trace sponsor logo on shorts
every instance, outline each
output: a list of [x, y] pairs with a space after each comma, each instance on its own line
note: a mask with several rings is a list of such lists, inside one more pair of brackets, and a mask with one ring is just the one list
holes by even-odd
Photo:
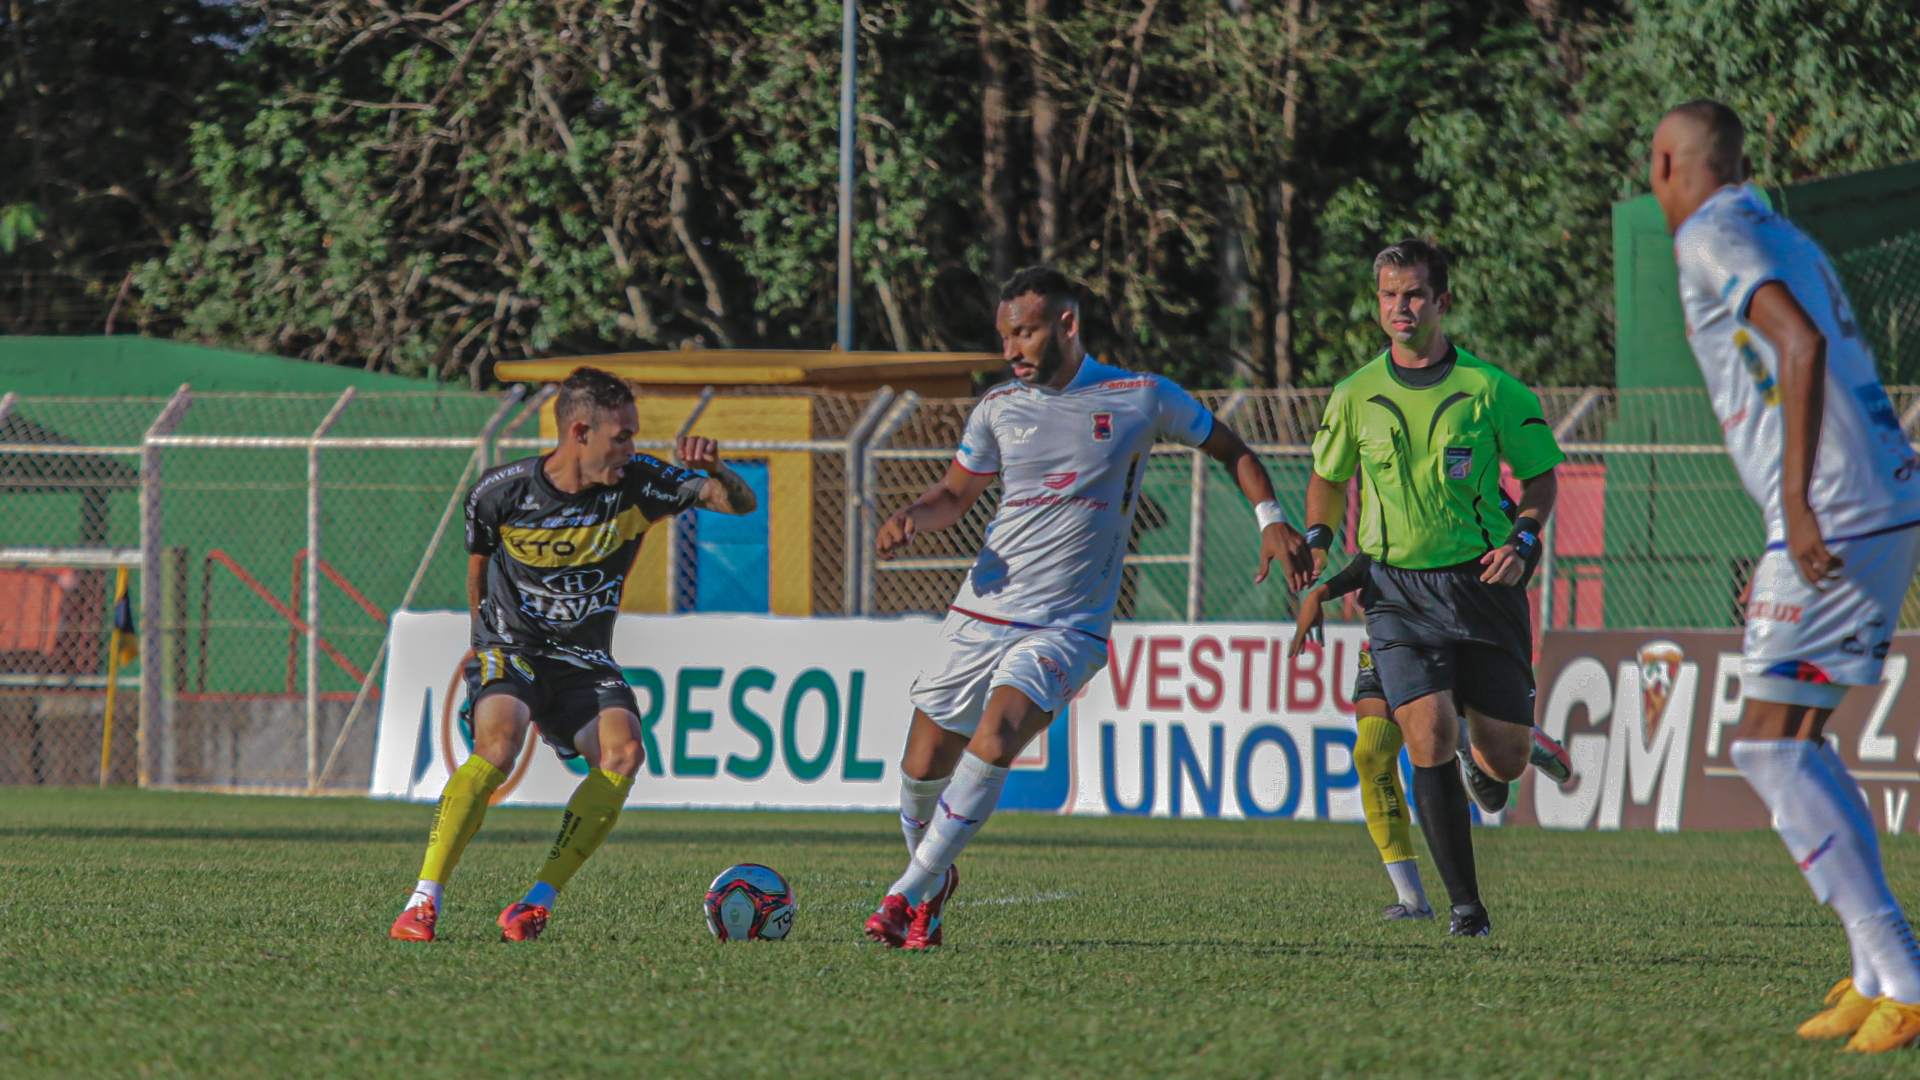
[[1113, 437], [1113, 414], [1109, 412], [1097, 412], [1092, 415], [1092, 437], [1094, 441], [1111, 441]]
[[1362, 643], [1358, 652], [1357, 663], [1360, 671], [1373, 671], [1375, 666], [1369, 643]]
[[1064, 687], [1069, 682], [1066, 673], [1051, 657], [1041, 655], [1036, 658], [1040, 666]]
[[1749, 621], [1764, 621], [1790, 623], [1800, 623], [1804, 612], [1803, 606], [1785, 604], [1772, 601], [1751, 601], [1748, 606], [1746, 616]]
[[1841, 650], [1854, 655], [1870, 655], [1875, 659], [1885, 659], [1890, 647], [1890, 637], [1886, 634], [1884, 621], [1876, 616], [1870, 618], [1852, 635], [1840, 643]]
[[535, 681], [535, 674], [533, 668], [522, 656], [512, 655], [509, 659], [510, 664], [529, 682]]
[[1472, 469], [1473, 451], [1472, 447], [1447, 447], [1444, 451], [1446, 474], [1450, 480], [1464, 480], [1470, 477]]
[[1062, 490], [1072, 485], [1077, 478], [1077, 472], [1046, 473], [1042, 479], [1043, 486], [1057, 491]]

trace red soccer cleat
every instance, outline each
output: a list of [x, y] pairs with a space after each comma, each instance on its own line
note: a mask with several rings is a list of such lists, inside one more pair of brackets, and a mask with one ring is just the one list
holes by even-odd
[[905, 943], [907, 934], [915, 912], [901, 894], [889, 894], [884, 899], [880, 908], [868, 918], [863, 929], [866, 936], [888, 948], [901, 948]]
[[389, 935], [391, 939], [405, 941], [431, 942], [435, 940], [435, 928], [437, 921], [437, 909], [431, 899], [407, 908], [393, 923]]
[[1573, 763], [1564, 746], [1536, 727], [1532, 732], [1533, 744], [1530, 754], [1530, 763], [1559, 786], [1569, 784], [1573, 779]]
[[909, 930], [904, 947], [910, 950], [923, 950], [941, 946], [943, 939], [943, 920], [942, 915], [945, 904], [957, 889], [959, 878], [956, 866], [951, 865], [940, 890], [915, 909], [913, 921]]
[[551, 915], [550, 910], [543, 906], [517, 902], [504, 909], [496, 921], [502, 930], [501, 942], [530, 942], [538, 939], [546, 927]]

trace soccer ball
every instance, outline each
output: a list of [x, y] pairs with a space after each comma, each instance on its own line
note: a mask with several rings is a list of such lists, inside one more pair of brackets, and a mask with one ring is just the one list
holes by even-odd
[[720, 941], [779, 940], [788, 936], [797, 907], [790, 886], [777, 872], [760, 864], [740, 864], [727, 869], [714, 879], [705, 895], [703, 906], [709, 931]]

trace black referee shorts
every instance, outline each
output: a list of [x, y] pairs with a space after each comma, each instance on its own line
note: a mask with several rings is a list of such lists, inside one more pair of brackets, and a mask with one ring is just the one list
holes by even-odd
[[1471, 708], [1492, 719], [1528, 726], [1534, 723], [1535, 682], [1531, 661], [1531, 625], [1524, 586], [1491, 585], [1478, 580], [1485, 568], [1476, 561], [1452, 567], [1424, 570], [1401, 569], [1374, 563], [1363, 596], [1373, 660], [1391, 709], [1433, 694], [1451, 691], [1460, 710]]
[[526, 704], [541, 736], [563, 760], [581, 756], [573, 741], [580, 731], [607, 709], [620, 708], [639, 715], [637, 700], [619, 668], [582, 659], [577, 661], [521, 651], [496, 648], [481, 650], [466, 662], [463, 672], [468, 697], [461, 718], [471, 729], [471, 710], [480, 700], [493, 695], [508, 695]]

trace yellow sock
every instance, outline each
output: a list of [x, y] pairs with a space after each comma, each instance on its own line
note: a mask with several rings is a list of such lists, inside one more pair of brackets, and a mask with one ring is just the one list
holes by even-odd
[[1361, 779], [1361, 791], [1368, 830], [1386, 863], [1392, 863], [1414, 858], [1407, 809], [1398, 774], [1398, 760], [1404, 738], [1398, 726], [1385, 717], [1371, 716], [1357, 719], [1358, 737], [1354, 752], [1355, 767]]
[[560, 830], [547, 859], [536, 879], [559, 891], [610, 833], [616, 822], [635, 779], [596, 768], [582, 781], [569, 801]]
[[505, 774], [475, 754], [456, 770], [443, 791], [437, 810], [420, 876], [422, 880], [444, 884], [457, 865], [465, 848], [479, 827], [486, 813], [490, 796], [506, 779]]

